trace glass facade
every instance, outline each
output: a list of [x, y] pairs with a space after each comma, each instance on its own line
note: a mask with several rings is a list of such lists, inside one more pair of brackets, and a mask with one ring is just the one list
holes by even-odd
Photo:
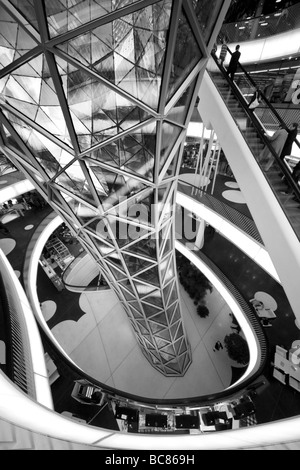
[[[214, 29], [206, 17], [201, 23], [201, 1], [145, 0], [58, 0], [0, 1], [0, 131], [3, 150], [15, 165], [24, 172], [53, 208], [76, 233], [86, 250], [97, 260], [100, 270], [122, 303], [144, 354], [153, 366], [166, 376], [183, 376], [193, 359], [181, 316], [174, 251], [174, 205], [180, 161], [189, 117], [194, 106], [202, 72], [207, 60], [207, 40]], [[213, 2], [213, 23], [223, 2]]]

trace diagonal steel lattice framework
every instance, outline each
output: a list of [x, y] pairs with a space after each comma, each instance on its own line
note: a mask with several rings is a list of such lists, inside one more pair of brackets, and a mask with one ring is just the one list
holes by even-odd
[[0, 0], [0, 140], [0, 145], [7, 156], [32, 182], [53, 208], [71, 228], [85, 248], [98, 263], [101, 272], [123, 305], [144, 355], [155, 368], [166, 376], [183, 376], [191, 363], [192, 357], [181, 315], [174, 247], [174, 206], [181, 156], [188, 124], [192, 113], [214, 33], [220, 26], [229, 5], [229, 1], [133, 0]]

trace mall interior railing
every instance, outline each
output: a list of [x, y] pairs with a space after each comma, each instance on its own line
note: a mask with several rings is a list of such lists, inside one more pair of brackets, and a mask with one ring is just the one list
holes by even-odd
[[71, 274], [74, 269], [80, 269], [80, 264], [83, 259], [88, 256], [85, 251], [76, 256], [76, 257], [67, 267], [62, 274], [62, 281], [65, 287], [72, 292], [76, 292], [80, 293], [85, 292], [93, 292], [105, 290], [110, 287], [105, 283], [103, 277], [102, 279], [101, 273], [98, 272], [96, 277], [93, 277], [92, 281], [88, 283], [89, 284], [84, 286], [82, 285], [77, 285], [69, 282], [68, 280]]
[[[235, 299], [239, 304], [240, 307], [249, 321], [255, 333], [260, 345], [260, 352], [261, 356], [259, 369], [263, 368], [266, 364], [268, 347], [267, 344], [267, 339], [260, 322], [258, 319], [256, 314], [253, 309], [238, 290], [219, 268], [200, 250], [194, 252], [214, 273], [222, 282], [231, 293]], [[186, 243], [190, 243], [187, 240]]]
[[228, 205], [214, 196], [210, 194], [204, 189], [198, 190], [200, 189], [188, 183], [182, 183], [179, 178], [178, 187], [178, 191], [182, 192], [182, 193], [192, 197], [220, 215], [240, 229], [257, 242], [264, 246], [263, 241], [256, 226], [255, 222], [244, 214], [233, 208]]
[[21, 390], [32, 398], [36, 398], [35, 384], [34, 382], [33, 367], [30, 350], [29, 339], [26, 326], [26, 322], [23, 316], [23, 312], [19, 305], [19, 300], [12, 283], [8, 276], [3, 273], [5, 268], [0, 260], [0, 298], [3, 322], [5, 327], [1, 335], [5, 337], [5, 373], [15, 385], [17, 385]]
[[[142, 397], [121, 391], [102, 383], [85, 373], [72, 362], [66, 362], [66, 360], [52, 343], [45, 331], [43, 335], [47, 352], [52, 358], [58, 369], [60, 377], [60, 387], [65, 377], [68, 384], [72, 381], [83, 380], [101, 392], [105, 396], [105, 400], [111, 403], [119, 404], [139, 409], [151, 409], [157, 412], [162, 411], [176, 411], [180, 410], [184, 413], [186, 408], [193, 408], [193, 410], [206, 406], [211, 406], [217, 403], [233, 400], [253, 391], [262, 385], [261, 376], [268, 360], [268, 342], [265, 334], [259, 319], [252, 308], [249, 304], [220, 270], [207, 258], [200, 254], [202, 261], [208, 263], [210, 269], [214, 271], [235, 298], [244, 314], [250, 323], [256, 335], [260, 349], [256, 365], [252, 373], [241, 382], [233, 385], [227, 390], [209, 395], [175, 399], [154, 399], [150, 397]], [[55, 399], [54, 401], [54, 410], [55, 408]], [[51, 387], [55, 387], [55, 383]]]
[[[290, 168], [287, 165], [276, 153], [267, 137], [267, 131], [254, 110], [248, 109], [249, 98], [244, 96], [240, 89], [238, 82], [234, 84], [228, 76], [225, 69], [220, 65], [217, 56], [213, 55], [214, 60], [218, 68], [217, 72], [209, 72], [210, 76], [218, 90], [250, 149], [255, 160], [259, 166], [296, 235], [300, 240], [300, 189], [297, 183], [292, 176]], [[262, 92], [262, 101], [261, 106], [266, 107], [272, 115], [274, 123], [278, 129], [280, 126], [287, 127], [277, 112]], [[242, 80], [249, 83], [253, 90], [257, 87], [250, 76], [239, 63], [239, 69], [243, 74]], [[274, 159], [271, 167], [266, 165], [270, 157]], [[268, 150], [266, 158], [264, 154], [265, 150]]]
[[300, 5], [299, 3], [271, 14], [245, 18], [239, 21], [223, 24], [220, 34], [221, 37], [225, 36], [228, 43], [240, 42], [265, 38], [282, 33], [287, 32], [300, 27]]

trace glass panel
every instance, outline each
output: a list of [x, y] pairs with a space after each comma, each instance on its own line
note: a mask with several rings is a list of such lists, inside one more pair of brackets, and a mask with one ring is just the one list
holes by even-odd
[[[139, 227], [128, 224], [129, 223], [122, 222], [117, 219], [113, 220], [110, 216], [110, 227], [118, 244], [121, 248], [124, 247], [130, 243], [135, 239], [135, 240], [142, 236], [147, 234], [149, 232], [145, 229], [140, 229]], [[129, 246], [128, 251], [132, 250]]]
[[155, 334], [155, 339], [154, 339], [157, 344], [157, 345], [164, 346], [168, 343], [165, 342], [165, 340], [161, 340], [157, 335], [158, 332], [162, 330], [162, 325], [157, 323], [150, 320], [148, 321], [149, 327], [149, 328], [154, 336]]
[[113, 274], [116, 279], [118, 280], [125, 279], [123, 278], [127, 275], [125, 273], [121, 272], [113, 267], [110, 263], [109, 265], [109, 268]]
[[133, 299], [135, 297], [131, 294], [125, 289], [121, 286], [118, 287], [121, 289], [121, 290], [126, 300], [129, 301]]
[[[162, 330], [158, 333], [158, 336], [163, 339], [165, 339], [165, 340], [170, 342], [171, 340], [170, 331], [168, 329], [164, 329]], [[174, 358], [174, 356], [169, 356], [169, 359], [168, 360], [172, 358], [173, 360]], [[167, 323], [166, 324], [167, 326]]]
[[[184, 365], [185, 365], [187, 361], [186, 362], [186, 357], [185, 355], [176, 359], [176, 363], [172, 363], [172, 369], [177, 370], [175, 371], [180, 371], [184, 370]], [[186, 352], [186, 347], [185, 350]]]
[[11, 2], [15, 7], [26, 19], [30, 25], [34, 27], [37, 31], [38, 29], [38, 24], [36, 15], [34, 7], [34, 0], [10, 0], [10, 4]]
[[162, 128], [162, 136], [161, 141], [162, 145], [161, 150], [159, 164], [159, 169], [161, 170], [174, 146], [176, 141], [178, 138], [181, 131], [181, 129], [166, 122], [164, 122]]
[[216, 0], [193, 0], [193, 3], [195, 10], [201, 29], [204, 38], [207, 43], [210, 38], [221, 8], [223, 3]]
[[156, 257], [156, 245], [155, 240], [154, 240], [150, 237], [137, 242], [134, 244], [130, 246], [130, 251], [137, 254], [141, 254], [148, 258], [152, 259]]
[[102, 171], [102, 170], [99, 166], [90, 164], [87, 160], [86, 162], [93, 185], [96, 191], [99, 196], [107, 196], [109, 191], [107, 183]]
[[[162, 256], [163, 257], [173, 249], [173, 244], [170, 238], [169, 237], [166, 241], [164, 248], [164, 250]], [[170, 231], [170, 233], [169, 236], [171, 233]]]
[[122, 285], [128, 290], [132, 293], [133, 293], [133, 289], [130, 283], [129, 279], [124, 279], [126, 280], [120, 281], [121, 286]]
[[0, 66], [5, 67], [24, 54], [34, 48], [37, 44], [26, 32], [23, 28], [18, 25], [12, 17], [8, 14], [4, 8], [0, 4]]
[[7, 77], [0, 79], [0, 100], [8, 103], [16, 109], [21, 112], [43, 128], [71, 147], [71, 143], [66, 124], [53, 84], [45, 57], [41, 55], [17, 69]]
[[[171, 186], [171, 183], [160, 186], [157, 190], [157, 192], [158, 198], [157, 196], [158, 202], [158, 215], [160, 218], [161, 213], [165, 208], [166, 210], [166, 201], [169, 195], [170, 190]], [[169, 207], [169, 211], [170, 210], [173, 208]], [[170, 206], [170, 203], [167, 204]]]
[[169, 259], [171, 260], [171, 261], [169, 265], [167, 270], [166, 271], [164, 278], [164, 283], [166, 283], [175, 277], [175, 272], [172, 257], [172, 252]]
[[[149, 181], [153, 181], [153, 175], [154, 159], [156, 143], [156, 124], [154, 123], [135, 131], [135, 132], [105, 146], [98, 150], [93, 151], [90, 156], [94, 159], [120, 169], [134, 175], [144, 178]], [[139, 112], [140, 115], [144, 113], [136, 108], [131, 113]]]
[[[168, 299], [171, 291], [174, 285], [174, 287], [175, 287], [173, 282], [170, 283], [170, 284], [163, 289], [163, 293], [166, 306], [168, 303]], [[169, 303], [171, 303], [170, 301]]]
[[[143, 299], [146, 302], [156, 306], [159, 307], [163, 308], [163, 305], [161, 297], [161, 292], [162, 291], [159, 290], [155, 291], [150, 295]], [[149, 286], [151, 290], [154, 287]]]
[[70, 196], [62, 192], [61, 195], [67, 203], [68, 205], [79, 220], [83, 225], [85, 223], [89, 220], [94, 218], [98, 213], [96, 210], [84, 204], [83, 201], [80, 202], [76, 200]]
[[178, 304], [175, 304], [175, 311], [173, 315], [172, 322], [179, 321], [181, 321], [181, 317], [180, 312], [178, 306]]
[[[172, 324], [174, 322], [173, 318], [175, 311], [176, 305], [175, 305], [171, 306], [171, 307], [167, 309], [166, 314], [168, 318], [169, 323]], [[172, 328], [171, 326], [171, 332], [172, 330], [173, 326]], [[173, 328], [174, 334], [175, 332]], [[176, 328], [177, 330], [177, 327]]]
[[147, 324], [146, 322], [142, 320], [138, 320], [137, 322], [137, 326], [138, 326], [143, 336], [143, 334], [149, 334], [149, 329], [147, 328]]
[[177, 336], [177, 330], [180, 323], [181, 322], [177, 322], [171, 325], [173, 326], [170, 326], [170, 331], [173, 338], [174, 340]]
[[147, 268], [151, 266], [151, 263], [140, 258], [136, 258], [136, 257], [123, 254], [124, 259], [127, 267], [131, 274], [135, 274], [142, 270]]
[[156, 314], [161, 310], [156, 307], [152, 305], [149, 305], [143, 302], [142, 301], [142, 305], [145, 313], [147, 317], [151, 317], [151, 316]]
[[172, 286], [174, 287], [171, 292], [170, 298], [169, 299], [168, 304], [172, 304], [174, 302], [178, 299], [177, 290], [175, 287], [176, 286]]
[[154, 109], [157, 109], [158, 105], [165, 54], [172, 2], [168, 0], [164, 0], [109, 23], [59, 46], [59, 48], [116, 85], [120, 88]]
[[117, 271], [113, 269], [113, 266], [111, 266], [111, 263], [117, 267], [117, 268], [123, 272], [124, 272], [123, 276], [120, 278], [124, 279], [127, 276], [123, 270], [123, 266], [121, 261], [119, 258], [118, 254], [115, 252], [114, 252], [107, 257], [106, 260], [109, 259], [110, 263], [109, 262], [110, 266], [114, 273], [117, 273]]
[[73, 156], [71, 155], [44, 136], [26, 124], [20, 119], [11, 114], [4, 111], [4, 113], [10, 121], [18, 134], [29, 149], [36, 157], [37, 160], [51, 179], [59, 170], [73, 159]]
[[61, 76], [65, 93], [68, 103], [80, 146], [83, 151], [98, 143], [102, 142], [111, 137], [137, 124], [146, 119], [147, 115], [128, 100], [107, 87], [101, 82], [82, 70], [75, 68], [61, 59], [57, 58], [58, 69]]
[[180, 152], [177, 152], [170, 163], [163, 178], [163, 180], [165, 180], [171, 177], [175, 176], [176, 172], [177, 166], [179, 159]]
[[[187, 346], [185, 341], [183, 340], [179, 350], [178, 353], [178, 354], [182, 354], [186, 352], [187, 350]], [[183, 336], [183, 329], [182, 324], [180, 324], [177, 335], [179, 336]]]
[[171, 221], [169, 221], [164, 224], [159, 233], [159, 239], [160, 249], [161, 249], [163, 244], [164, 244], [165, 239], [169, 236], [169, 232], [171, 223]]
[[101, 254], [104, 256], [110, 253], [114, 250], [114, 247], [110, 246], [105, 243], [104, 243], [98, 239], [94, 237], [93, 236], [93, 240], [96, 245], [99, 249]]
[[53, 0], [45, 2], [46, 12], [51, 36], [53, 37], [72, 30], [81, 25], [93, 20], [101, 17], [109, 13], [119, 9], [127, 5], [135, 3], [138, 0], [71, 0]]
[[[172, 97], [174, 93], [184, 81], [188, 75], [199, 61], [203, 55], [200, 50], [193, 33], [184, 14], [182, 12], [179, 22], [175, 49], [168, 93], [168, 99]], [[210, 13], [210, 6], [208, 10]]]
[[[16, 140], [7, 128], [2, 124], [1, 123], [1, 128], [3, 131], [1, 134], [5, 143], [6, 146], [13, 149], [17, 150], [17, 151], [22, 153], [22, 157], [27, 161], [29, 161], [29, 160], [20, 147]], [[4, 112], [4, 113], [9, 120], [11, 120], [10, 117], [10, 113], [8, 113]]]
[[168, 256], [168, 258], [160, 262], [159, 267], [162, 279], [164, 279], [168, 265], [169, 261], [170, 258]]
[[184, 92], [174, 106], [173, 106], [168, 114], [168, 119], [169, 119], [176, 122], [180, 124], [184, 124], [186, 120], [187, 114], [191, 101], [195, 87], [196, 82], [196, 78], [192, 83]]
[[156, 266], [142, 273], [135, 277], [137, 278], [151, 284], [159, 285], [159, 281], [158, 270], [157, 266]]
[[68, 170], [60, 174], [55, 180], [56, 184], [65, 189], [73, 193], [87, 202], [92, 204], [96, 204], [91, 193], [89, 187], [86, 182], [85, 178], [79, 166], [73, 167], [70, 171]]
[[[160, 356], [163, 358], [164, 362], [167, 362], [171, 360], [174, 360], [174, 355], [172, 355], [168, 353], [166, 353], [161, 350], [160, 351]], [[167, 331], [165, 330], [161, 333], [167, 333]], [[165, 339], [168, 340], [168, 338]]]

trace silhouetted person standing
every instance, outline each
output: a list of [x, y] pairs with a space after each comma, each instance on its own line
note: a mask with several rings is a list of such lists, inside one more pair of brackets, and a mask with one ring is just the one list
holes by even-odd
[[282, 151], [279, 158], [284, 159], [285, 156], [290, 155], [291, 155], [292, 150], [292, 146], [294, 142], [297, 137], [298, 131], [298, 123], [294, 122], [292, 125], [292, 129], [288, 130], [288, 135]]
[[240, 45], [237, 45], [235, 49], [235, 51], [232, 55], [227, 69], [227, 74], [231, 79], [233, 82], [238, 65], [238, 64], [241, 54], [239, 50], [240, 49]]

